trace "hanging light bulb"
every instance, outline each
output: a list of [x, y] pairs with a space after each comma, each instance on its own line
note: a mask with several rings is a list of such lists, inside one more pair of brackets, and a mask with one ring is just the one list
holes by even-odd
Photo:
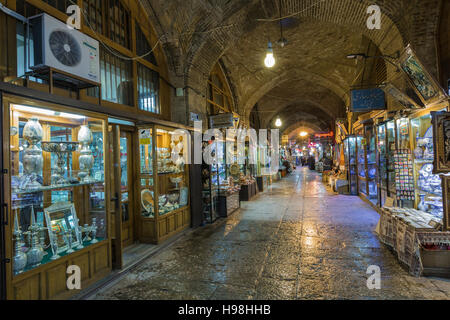
[[303, 137], [307, 136], [309, 134], [307, 132], [303, 131], [301, 133], [300, 131], [300, 136]]
[[282, 123], [280, 118], [277, 118], [275, 122], [275, 124], [277, 127], [281, 127]]
[[275, 65], [275, 59], [273, 55], [272, 43], [269, 40], [268, 45], [268, 47], [266, 55], [264, 62], [266, 67], [271, 68]]

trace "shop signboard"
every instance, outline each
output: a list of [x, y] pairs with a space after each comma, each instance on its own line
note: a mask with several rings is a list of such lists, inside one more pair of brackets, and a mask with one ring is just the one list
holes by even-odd
[[140, 129], [139, 132], [139, 143], [143, 145], [150, 145], [151, 143], [151, 130], [149, 129]]
[[368, 89], [359, 89], [351, 90], [351, 101], [350, 112], [366, 112], [374, 110], [385, 110], [386, 108], [385, 98], [385, 94], [383, 90], [379, 88], [372, 88]]
[[399, 60], [401, 69], [405, 74], [409, 82], [425, 106], [437, 103], [445, 97], [443, 91], [436, 80], [428, 73], [426, 69], [419, 60], [412, 48], [409, 44], [405, 49]]
[[384, 92], [391, 96], [397, 101], [404, 107], [408, 109], [418, 109], [422, 107], [418, 105], [418, 104], [405, 93], [400, 90], [394, 85], [390, 83], [383, 87]]
[[234, 122], [233, 113], [226, 113], [222, 114], [219, 114], [210, 116], [209, 119], [210, 123], [210, 127], [211, 129], [218, 128], [233, 128], [234, 126]]

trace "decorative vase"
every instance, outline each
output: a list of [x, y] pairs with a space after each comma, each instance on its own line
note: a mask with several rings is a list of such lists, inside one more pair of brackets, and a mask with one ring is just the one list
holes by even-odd
[[82, 125], [78, 133], [78, 140], [81, 144], [81, 148], [79, 160], [79, 164], [80, 170], [78, 176], [82, 182], [86, 183], [90, 183], [95, 180], [90, 176], [90, 171], [94, 164], [94, 158], [91, 151], [89, 147], [93, 140], [93, 136], [91, 131], [87, 125]]
[[67, 254], [72, 253], [75, 251], [72, 248], [73, 239], [72, 230], [68, 230], [70, 231], [67, 231], [67, 235], [68, 247], [69, 247], [67, 251], [66, 252]]
[[13, 270], [14, 274], [17, 274], [22, 273], [27, 264], [27, 256], [22, 250], [22, 243], [21, 239], [22, 233], [19, 226], [17, 217], [17, 213], [16, 212], [15, 219], [15, 223], [13, 235], [15, 236], [15, 250], [13, 260]]
[[423, 151], [422, 147], [419, 146], [414, 149], [414, 153], [415, 159], [423, 159], [424, 155], [424, 151]]
[[91, 232], [92, 236], [92, 241], [90, 243], [96, 243], [99, 241], [96, 238], [97, 231], [96, 218], [92, 218]]
[[27, 259], [28, 265], [29, 265], [33, 268], [39, 266], [44, 256], [42, 248], [39, 243], [38, 233], [39, 233], [37, 226], [30, 226], [31, 240], [32, 245], [30, 249], [27, 253]]
[[427, 207], [425, 203], [425, 194], [421, 194], [419, 195], [420, 197], [420, 202], [418, 206], [418, 210], [427, 212]]
[[23, 129], [23, 138], [28, 142], [28, 146], [24, 151], [23, 157], [24, 177], [28, 180], [26, 184], [21, 187], [23, 188], [32, 189], [36, 189], [42, 186], [36, 179], [41, 174], [43, 166], [43, 161], [42, 150], [37, 144], [42, 141], [43, 135], [43, 130], [37, 118], [32, 117], [26, 124]]
[[58, 254], [58, 242], [57, 237], [54, 231], [52, 229], [51, 231], [53, 236], [51, 237], [53, 254], [51, 258], [49, 259], [54, 260], [59, 259], [60, 257]]
[[79, 224], [80, 220], [77, 218], [75, 218], [75, 230], [78, 242], [79, 242], [78, 246], [75, 248], [79, 250], [84, 248], [83, 243], [82, 231], [83, 231], [82, 227]]

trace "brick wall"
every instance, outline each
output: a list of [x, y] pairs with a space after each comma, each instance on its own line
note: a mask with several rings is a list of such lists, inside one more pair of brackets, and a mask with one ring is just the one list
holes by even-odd
[[[207, 78], [214, 65], [221, 57], [233, 89], [234, 99], [240, 113], [246, 123], [252, 107], [258, 102], [266, 99], [266, 94], [282, 83], [292, 81], [299, 81], [303, 72], [287, 70], [276, 74], [253, 68], [245, 60], [239, 61], [240, 57], [233, 56], [233, 52], [239, 50], [245, 55], [254, 54], [255, 49], [264, 51], [264, 45], [251, 40], [265, 32], [266, 26], [260, 27], [266, 22], [256, 22], [257, 18], [272, 18], [278, 16], [278, 0], [250, 0], [246, 1], [202, 0], [140, 0], [148, 12], [158, 33], [166, 35], [164, 46], [171, 70], [179, 86], [187, 87], [184, 97], [174, 99], [173, 120], [181, 122], [184, 114], [191, 112], [206, 114], [205, 90]], [[301, 28], [308, 24], [312, 27], [316, 21], [322, 24], [324, 29], [320, 30], [325, 37], [328, 31], [342, 31], [342, 36], [357, 34], [363, 35], [376, 45], [382, 54], [393, 54], [411, 43], [423, 63], [434, 77], [438, 78], [437, 34], [439, 30], [439, 18], [443, 0], [328, 0], [311, 7], [317, 1], [307, 0], [282, 0], [283, 15], [299, 12], [298, 34], [308, 31]], [[308, 78], [329, 89], [331, 93], [340, 98], [343, 106], [349, 104], [348, 91], [354, 75], [343, 61], [340, 77], [331, 77], [331, 72], [303, 73], [304, 77]], [[365, 26], [368, 15], [366, 11], [367, 7], [375, 2], [383, 9], [382, 30], [368, 30]], [[441, 50], [443, 58], [439, 61], [443, 71], [448, 69], [448, 40], [441, 39]], [[392, 67], [387, 65], [387, 78], [392, 79], [398, 76]], [[318, 62], [311, 58], [308, 62], [313, 64]], [[289, 69], [297, 69], [301, 68], [293, 65]], [[295, 35], [288, 40], [295, 42]], [[349, 52], [336, 52], [336, 54], [345, 54]], [[323, 103], [319, 97], [316, 103]], [[258, 60], [254, 55], [249, 59]], [[278, 29], [275, 22], [274, 30]]]

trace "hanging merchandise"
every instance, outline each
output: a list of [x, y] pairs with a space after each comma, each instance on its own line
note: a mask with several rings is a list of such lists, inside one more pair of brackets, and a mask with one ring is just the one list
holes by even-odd
[[394, 152], [395, 180], [396, 181], [397, 199], [400, 200], [414, 200], [414, 183], [413, 168], [411, 151], [408, 149], [400, 149], [395, 151]]

